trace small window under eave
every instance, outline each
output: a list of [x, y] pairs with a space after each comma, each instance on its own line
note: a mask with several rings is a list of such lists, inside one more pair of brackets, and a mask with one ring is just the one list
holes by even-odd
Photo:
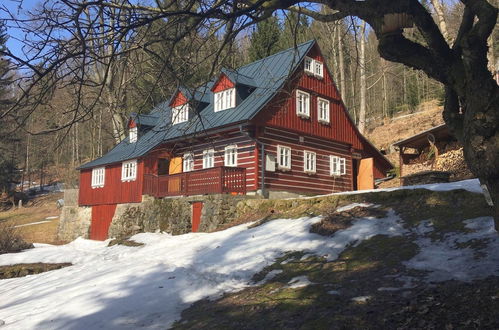
[[211, 89], [213, 93], [213, 100], [214, 111], [216, 112], [236, 107], [236, 86], [234, 82], [230, 80], [228, 76], [222, 73]]

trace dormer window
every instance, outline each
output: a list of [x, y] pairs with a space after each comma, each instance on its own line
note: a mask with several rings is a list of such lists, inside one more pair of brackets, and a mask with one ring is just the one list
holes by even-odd
[[231, 88], [218, 92], [214, 93], [214, 111], [216, 112], [228, 109], [230, 108], [234, 108], [236, 105], [236, 93], [235, 88]]
[[130, 143], [134, 143], [137, 142], [138, 136], [138, 131], [137, 127], [131, 127], [129, 130], [129, 141]]
[[188, 121], [188, 116], [190, 107], [188, 103], [181, 105], [172, 108], [172, 124], [176, 124]]
[[316, 76], [318, 78], [323, 78], [323, 64], [321, 61], [315, 60], [309, 57], [305, 57], [304, 62], [304, 71], [308, 74]]

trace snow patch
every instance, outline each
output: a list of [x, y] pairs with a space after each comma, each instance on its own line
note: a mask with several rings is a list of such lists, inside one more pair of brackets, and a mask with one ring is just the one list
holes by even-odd
[[338, 213], [347, 211], [352, 209], [356, 207], [361, 207], [365, 208], [367, 207], [371, 207], [375, 204], [367, 203], [354, 203], [341, 207], [337, 208], [336, 211]]
[[309, 280], [307, 276], [299, 276], [291, 279], [288, 283], [288, 287], [291, 288], [299, 288], [314, 284], [314, 283]]
[[[225, 292], [234, 292], [247, 287], [253, 275], [289, 251], [300, 251], [334, 260], [347, 247], [379, 234], [390, 235], [400, 235], [405, 232], [399, 218], [392, 212], [386, 219], [357, 219], [350, 228], [336, 232], [331, 238], [309, 232], [310, 226], [322, 218], [278, 219], [250, 229], [246, 223], [216, 233], [192, 233], [175, 236], [157, 233], [144, 233], [133, 236], [132, 240], [146, 244], [139, 248], [116, 245], [107, 248], [108, 241], [100, 242], [79, 238], [67, 245], [59, 246], [36, 244], [35, 248], [21, 253], [0, 255], [0, 265], [41, 262], [49, 263], [70, 262], [73, 266], [26, 277], [3, 280], [0, 286], [0, 318], [7, 323], [1, 329], [25, 329], [58, 328], [85, 329], [98, 328], [113, 329], [145, 327], [152, 328], [168, 328], [180, 315], [181, 311], [200, 299], [218, 297]], [[305, 278], [290, 285], [305, 285]]]
[[[499, 275], [499, 237], [494, 229], [494, 222], [492, 217], [480, 217], [475, 219], [465, 220], [466, 228], [473, 231], [469, 233], [450, 233], [445, 235], [441, 241], [434, 241], [429, 238], [423, 237], [417, 238], [415, 242], [419, 247], [420, 251], [415, 257], [404, 263], [407, 267], [419, 270], [428, 271], [427, 280], [431, 282], [439, 282], [454, 279], [464, 281], [471, 281], [477, 279], [482, 279], [494, 275]], [[485, 246], [482, 248], [460, 248], [459, 244], [471, 244], [478, 242]]]

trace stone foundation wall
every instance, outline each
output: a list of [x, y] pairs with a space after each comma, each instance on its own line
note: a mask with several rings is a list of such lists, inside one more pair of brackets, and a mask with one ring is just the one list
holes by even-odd
[[91, 220], [91, 207], [64, 206], [61, 212], [57, 235], [58, 239], [62, 241], [68, 242], [80, 237], [89, 238], [89, 231]]
[[124, 204], [117, 205], [116, 211], [109, 229], [109, 237], [118, 238], [123, 238], [128, 237], [140, 232], [154, 232], [158, 231], [165, 232], [175, 235], [183, 234], [191, 232], [192, 202], [203, 202], [203, 206], [199, 231], [203, 232], [207, 232], [215, 230], [235, 220], [238, 216], [238, 204], [242, 201], [257, 198], [252, 196], [212, 195], [198, 196], [157, 199], [145, 197], [142, 203]]

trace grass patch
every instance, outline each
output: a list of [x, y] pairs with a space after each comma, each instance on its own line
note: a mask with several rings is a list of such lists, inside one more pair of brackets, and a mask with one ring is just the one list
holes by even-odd
[[24, 207], [20, 209], [13, 209], [6, 211], [0, 213], [0, 222], [11, 226], [28, 225], [16, 228], [19, 234], [25, 241], [30, 242], [53, 244], [60, 244], [65, 243], [58, 241], [56, 235], [59, 222], [59, 218], [55, 219], [50, 219], [50, 221], [44, 223], [29, 225], [31, 223], [46, 221], [48, 217], [60, 215], [60, 211], [56, 205], [56, 200], [63, 198], [63, 193], [49, 193], [49, 194], [37, 197], [31, 201]]
[[[278, 271], [275, 276], [262, 285], [248, 288], [236, 293], [227, 294], [217, 301], [204, 300], [196, 303], [182, 313], [182, 320], [174, 324], [173, 329], [215, 328], [220, 329], [260, 329], [275, 328], [308, 329], [377, 328], [385, 324], [382, 316], [373, 323], [372, 318], [380, 314], [375, 310], [387, 307], [383, 299], [391, 297], [393, 293], [376, 291], [379, 286], [401, 286], [394, 277], [386, 277], [404, 270], [401, 262], [414, 256], [418, 251], [417, 246], [402, 237], [390, 237], [378, 235], [355, 246], [348, 247], [336, 261], [330, 261], [318, 256], [308, 256], [302, 251], [288, 252], [253, 277], [255, 283], [261, 281], [272, 271]], [[288, 284], [291, 279], [298, 276], [306, 276], [313, 284], [305, 287], [291, 288]], [[351, 299], [359, 295], [369, 295], [374, 297], [361, 305]], [[343, 293], [339, 295], [329, 294], [330, 290], [339, 290]]]
[[116, 245], [120, 245], [132, 247], [144, 246], [144, 244], [130, 239], [114, 239], [109, 242], [108, 247], [110, 247]]
[[18, 264], [14, 265], [0, 266], [0, 279], [6, 279], [20, 277], [37, 274], [53, 270], [64, 268], [73, 265], [70, 263], [28, 263], [24, 264]]
[[387, 214], [387, 210], [379, 208], [365, 207], [356, 207], [347, 211], [339, 212], [333, 210], [327, 213], [324, 219], [319, 222], [312, 225], [310, 229], [310, 232], [325, 236], [332, 236], [336, 231], [340, 230], [345, 229], [351, 226], [353, 221], [357, 218], [364, 218], [368, 217], [379, 218], [384, 218]]

